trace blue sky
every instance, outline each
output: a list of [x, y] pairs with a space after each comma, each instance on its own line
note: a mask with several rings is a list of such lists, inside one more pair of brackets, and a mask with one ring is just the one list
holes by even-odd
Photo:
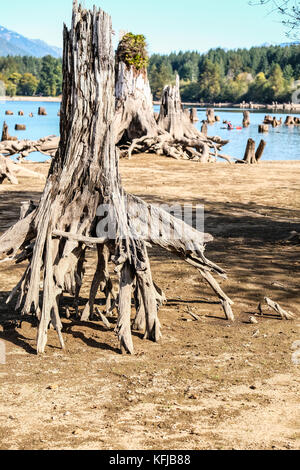
[[[197, 50], [203, 52], [219, 46], [226, 48], [249, 47], [266, 43], [287, 42], [285, 31], [276, 14], [270, 14], [270, 7], [250, 6], [248, 0], [126, 0], [83, 0], [82, 2], [87, 8], [95, 4], [111, 14], [114, 28], [117, 34], [121, 30], [131, 31], [135, 33], [142, 33], [146, 36], [150, 53], [156, 52], [163, 53], [182, 50]], [[33, 39], [41, 39], [52, 45], [62, 46], [62, 25], [64, 21], [69, 26], [71, 16], [72, 0], [48, 0], [44, 2], [40, 0], [13, 0], [7, 1], [1, 0], [0, 13], [0, 25]]]

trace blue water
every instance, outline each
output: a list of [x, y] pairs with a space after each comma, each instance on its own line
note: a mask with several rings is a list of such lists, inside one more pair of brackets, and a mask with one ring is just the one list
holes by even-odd
[[[5, 101], [7, 102], [0, 101], [0, 130], [2, 133], [2, 125], [5, 120], [9, 127], [9, 134], [12, 136], [16, 136], [19, 140], [24, 139], [37, 140], [40, 138], [51, 135], [59, 135], [59, 118], [57, 115], [60, 108], [60, 103], [52, 102], [39, 102], [21, 101], [15, 102]], [[32, 161], [44, 161], [48, 158], [38, 152], [30, 153], [28, 159]], [[26, 131], [14, 131], [15, 124], [26, 124]], [[47, 116], [38, 116], [38, 107], [45, 107], [48, 114]], [[8, 116], [4, 114], [7, 109], [15, 113], [13, 116]], [[18, 116], [18, 111], [24, 111], [24, 116]], [[30, 118], [28, 113], [33, 113], [34, 117]]]
[[[269, 127], [269, 133], [260, 134], [258, 131], [258, 125], [262, 123], [266, 114], [271, 115], [275, 115], [278, 120], [281, 116], [284, 124], [287, 114], [271, 113], [269, 111], [259, 112], [251, 112], [251, 125], [246, 129], [229, 131], [224, 128], [223, 120], [231, 121], [234, 127], [238, 126], [242, 126], [243, 116], [242, 111], [230, 110], [227, 111], [216, 109], [215, 114], [220, 116], [221, 121], [212, 126], [209, 126], [208, 135], [217, 135], [225, 139], [230, 139], [230, 143], [223, 148], [224, 153], [237, 158], [243, 158], [247, 141], [250, 138], [255, 139], [257, 146], [262, 137], [267, 143], [263, 156], [263, 160], [300, 160], [300, 126], [294, 126], [288, 127], [284, 125], [276, 128]], [[200, 121], [195, 125], [200, 129], [202, 124], [201, 121], [206, 117], [205, 110], [200, 110], [198, 114]]]
[[[212, 126], [209, 126], [208, 135], [217, 135], [225, 139], [230, 139], [230, 143], [223, 148], [223, 152], [237, 158], [243, 157], [248, 138], [253, 138], [258, 143], [262, 137], [268, 143], [264, 153], [263, 160], [300, 160], [300, 127], [288, 127], [284, 126], [274, 129], [269, 125], [269, 134], [258, 134], [258, 125], [262, 123], [265, 114], [275, 115], [278, 118], [282, 117], [284, 122], [287, 114], [273, 113], [266, 111], [251, 111], [251, 126], [245, 129], [230, 131], [224, 128], [223, 120], [231, 121], [234, 126], [242, 126], [243, 115], [242, 111], [231, 109], [226, 110], [217, 108], [214, 113], [220, 116], [221, 121]], [[59, 118], [57, 115], [60, 107], [60, 103], [42, 102], [32, 102], [28, 101], [24, 102], [0, 102], [0, 131], [2, 128], [2, 124], [5, 119], [9, 127], [10, 135], [15, 136], [19, 139], [26, 139], [35, 140], [50, 135], [59, 135]], [[200, 122], [206, 118], [204, 107], [197, 110], [199, 121], [196, 125], [200, 130], [202, 123]], [[31, 154], [29, 159], [35, 161], [44, 161], [46, 157], [36, 152]], [[38, 116], [37, 111], [40, 106], [46, 107], [48, 116]], [[25, 124], [27, 127], [26, 131], [14, 131], [15, 124]], [[14, 112], [14, 116], [5, 116], [5, 110], [10, 110]], [[24, 116], [18, 116], [18, 110], [24, 111]], [[33, 118], [28, 117], [30, 112], [34, 114]], [[159, 107], [155, 105], [155, 111], [159, 111]]]
[[[223, 147], [222, 152], [237, 158], [243, 158], [247, 141], [250, 138], [254, 139], [258, 145], [259, 141], [263, 138], [267, 143], [263, 156], [263, 160], [300, 160], [300, 126], [291, 126], [293, 127], [282, 126], [274, 129], [269, 125], [269, 134], [258, 134], [258, 125], [262, 123], [266, 114], [274, 116], [278, 118], [282, 117], [284, 122], [287, 115], [295, 116], [299, 117], [299, 114], [283, 113], [273, 113], [268, 110], [258, 111], [251, 111], [251, 124], [247, 129], [229, 131], [224, 128], [223, 120], [231, 121], [234, 127], [242, 126], [243, 116], [243, 111], [234, 109], [223, 109], [215, 108], [215, 115], [220, 116], [220, 121], [211, 126], [208, 126], [208, 136], [219, 136], [225, 140], [230, 140], [230, 143]], [[202, 120], [206, 120], [206, 110], [203, 108], [198, 108], [197, 113], [199, 120], [195, 125], [200, 131], [202, 124]], [[155, 106], [155, 111], [159, 112], [159, 106]]]

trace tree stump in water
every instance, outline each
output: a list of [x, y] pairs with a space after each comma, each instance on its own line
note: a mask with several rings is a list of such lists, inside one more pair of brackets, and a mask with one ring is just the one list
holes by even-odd
[[248, 111], [244, 111], [243, 114], [243, 127], [245, 128], [250, 126], [250, 112]]
[[47, 116], [47, 113], [45, 108], [43, 107], [39, 107], [38, 110], [38, 115], [41, 116]]
[[26, 125], [20, 124], [16, 124], [15, 126], [15, 130], [20, 131], [25, 131], [26, 129]]
[[199, 119], [197, 113], [197, 108], [191, 108], [190, 111], [190, 120], [193, 124], [199, 121]]
[[287, 126], [291, 126], [295, 124], [294, 119], [294, 117], [292, 116], [287, 116], [285, 121], [285, 125]]
[[215, 117], [215, 113], [214, 109], [210, 108], [209, 107], [206, 111], [207, 121], [207, 123], [211, 125], [215, 123], [216, 122]]
[[10, 137], [8, 130], [8, 126], [4, 120], [2, 131], [2, 134], [1, 141], [7, 141], [11, 138]]
[[[213, 238], [201, 233], [158, 207], [154, 207], [131, 195], [125, 193], [121, 185], [118, 167], [118, 151], [115, 146], [114, 124], [115, 106], [114, 92], [115, 74], [111, 19], [107, 14], [94, 8], [93, 12], [83, 9], [74, 0], [72, 25], [71, 30], [64, 29], [63, 79], [63, 91], [61, 117], [61, 137], [59, 147], [51, 166], [45, 188], [38, 207], [29, 213], [0, 238], [0, 253], [9, 253], [15, 260], [29, 260], [29, 264], [22, 278], [8, 299], [18, 296], [17, 308], [21, 308], [23, 314], [34, 313], [39, 320], [37, 343], [38, 354], [44, 352], [47, 340], [47, 333], [50, 323], [56, 329], [62, 349], [64, 346], [59, 308], [61, 296], [66, 292], [78, 299], [84, 271], [86, 251], [91, 244], [98, 245], [98, 260], [92, 285], [88, 307], [92, 313], [95, 294], [100, 286], [108, 299], [112, 292], [112, 286], [109, 276], [108, 264], [111, 259], [119, 276], [118, 322], [117, 331], [122, 352], [134, 353], [131, 332], [131, 300], [135, 286], [144, 307], [138, 313], [144, 315], [145, 337], [157, 342], [161, 336], [158, 315], [158, 307], [164, 296], [153, 282], [147, 250], [149, 242], [175, 253], [196, 268], [217, 295], [228, 319], [234, 320], [231, 308], [232, 302], [221, 289], [211, 273], [216, 273], [224, 277], [224, 271], [204, 256], [204, 245]], [[104, 221], [113, 231], [102, 232], [103, 210], [108, 212], [108, 221]], [[43, 279], [40, 293], [41, 274]], [[143, 324], [140, 317], [138, 323]]]
[[265, 124], [262, 124], [258, 126], [258, 132], [261, 133], [268, 133], [269, 131], [269, 126]]

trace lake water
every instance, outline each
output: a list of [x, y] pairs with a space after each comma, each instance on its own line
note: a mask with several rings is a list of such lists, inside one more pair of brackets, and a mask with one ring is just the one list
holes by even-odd
[[[231, 109], [220, 109], [216, 108], [215, 114], [220, 116], [220, 121], [213, 126], [209, 126], [208, 135], [217, 135], [225, 139], [230, 139], [230, 143], [223, 148], [223, 152], [237, 158], [243, 157], [248, 137], [254, 139], [258, 143], [262, 137], [268, 143], [262, 160], [300, 160], [300, 126], [290, 127], [283, 126], [273, 129], [270, 125], [268, 134], [258, 134], [258, 125], [262, 123], [265, 114], [275, 115], [278, 118], [282, 117], [284, 122], [287, 114], [273, 113], [269, 111], [251, 111], [251, 126], [245, 129], [230, 131], [224, 128], [223, 120], [231, 121], [234, 126], [242, 126], [243, 114], [241, 110]], [[42, 102], [32, 102], [28, 101], [24, 102], [0, 102], [0, 127], [2, 131], [2, 122], [5, 120], [9, 127], [10, 135], [18, 137], [18, 139], [27, 139], [36, 140], [42, 137], [50, 135], [59, 135], [59, 118], [57, 115], [60, 107], [60, 103]], [[202, 123], [200, 122], [206, 118], [205, 109], [199, 108], [197, 112], [200, 121], [196, 125], [200, 130]], [[35, 161], [45, 161], [45, 156], [38, 153], [32, 153], [29, 158]], [[48, 116], [38, 116], [37, 111], [40, 106], [46, 107]], [[15, 124], [24, 124], [28, 127], [26, 131], [14, 131]], [[14, 112], [14, 116], [5, 116], [5, 110], [10, 110]], [[24, 111], [24, 116], [18, 116], [18, 110]], [[154, 106], [155, 111], [159, 111], [159, 106]], [[28, 117], [30, 112], [34, 114], [33, 118]]]

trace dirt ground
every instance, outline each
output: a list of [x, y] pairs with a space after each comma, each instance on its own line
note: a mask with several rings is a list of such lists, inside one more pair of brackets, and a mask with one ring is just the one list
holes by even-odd
[[[20, 277], [25, 265], [0, 264], [1, 291], [0, 296], [0, 339], [4, 340], [7, 352], [7, 364], [0, 366], [0, 449], [115, 449], [120, 450], [143, 449], [298, 449], [300, 441], [299, 368], [292, 360], [292, 346], [300, 337], [300, 246], [285, 240], [293, 230], [300, 232], [300, 162], [265, 163], [255, 166], [203, 165], [147, 155], [120, 162], [125, 188], [152, 203], [205, 204], [205, 229], [216, 238], [207, 247], [207, 257], [228, 270], [228, 280], [221, 282], [223, 289], [235, 302], [236, 323], [230, 324], [224, 320], [222, 311], [214, 295], [193, 268], [159, 249], [152, 249], [151, 256], [154, 279], [164, 290], [169, 301], [159, 312], [164, 336], [159, 345], [143, 340], [140, 334], [134, 333], [135, 356], [120, 356], [115, 331], [106, 331], [100, 322], [81, 323], [72, 318], [63, 320], [66, 352], [60, 350], [55, 332], [50, 331], [46, 354], [40, 358], [35, 353], [35, 326], [25, 321], [19, 329], [3, 323], [3, 319], [13, 315], [12, 307], [5, 305], [5, 299]], [[4, 231], [18, 218], [20, 202], [32, 198], [38, 201], [42, 188], [41, 181], [24, 177], [18, 186], [0, 185], [0, 232]], [[249, 323], [249, 315], [257, 312], [257, 305], [266, 295], [299, 316], [295, 321], [283, 321], [272, 318], [258, 318], [258, 325]], [[80, 303], [82, 309], [87, 299], [96, 255], [91, 251]], [[28, 164], [29, 168], [47, 173], [48, 164]], [[200, 317], [200, 321], [193, 321], [188, 309]]]

